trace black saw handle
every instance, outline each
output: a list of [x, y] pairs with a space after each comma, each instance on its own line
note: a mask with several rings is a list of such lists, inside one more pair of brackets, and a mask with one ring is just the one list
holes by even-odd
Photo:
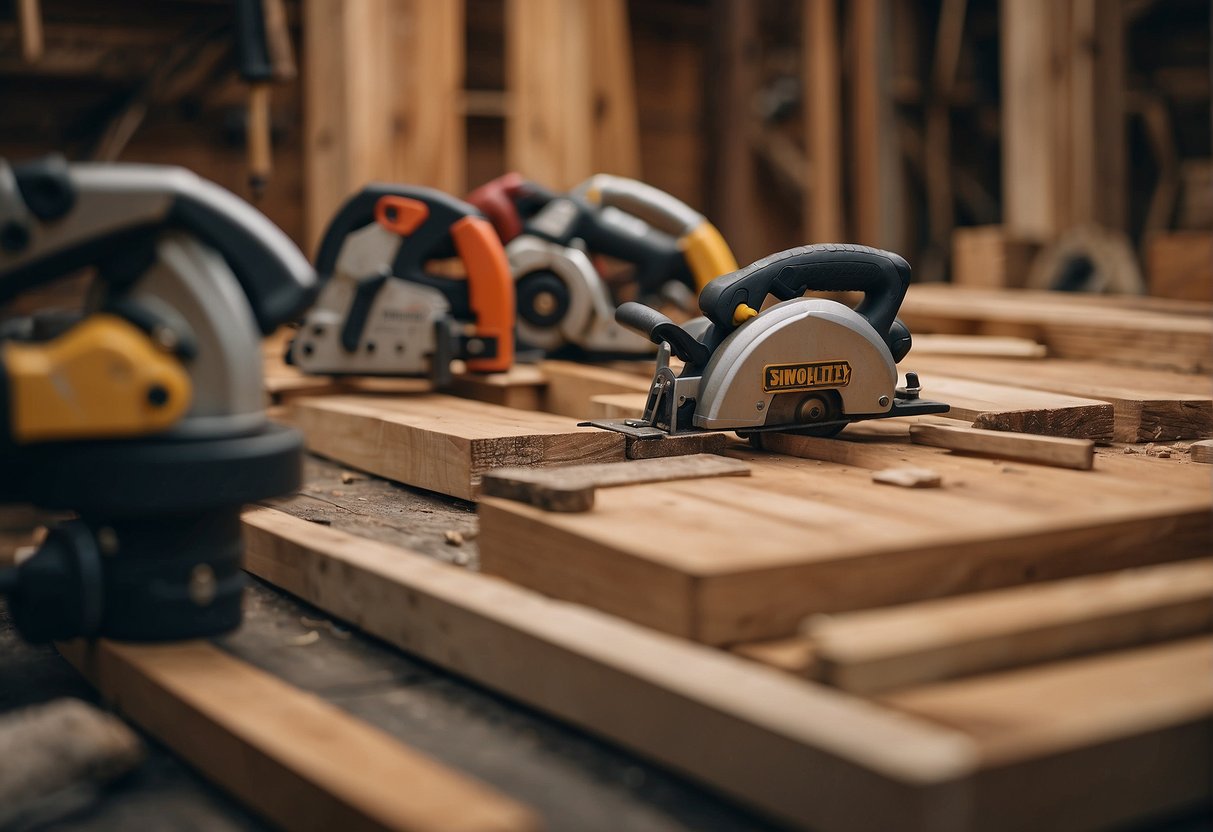
[[661, 312], [634, 301], [628, 301], [618, 306], [615, 316], [617, 322], [640, 333], [650, 339], [654, 344], [669, 343], [672, 353], [684, 361], [695, 366], [703, 366], [710, 357], [710, 349]]
[[865, 297], [856, 309], [885, 340], [891, 337], [897, 314], [910, 283], [911, 270], [907, 262], [897, 254], [869, 247], [849, 244], [817, 244], [790, 249], [760, 260], [736, 272], [716, 278], [705, 287], [700, 296], [700, 306], [705, 315], [725, 333], [735, 328], [734, 315], [739, 306], [744, 305], [759, 311], [768, 294], [784, 301], [799, 297], [807, 291], [861, 291]]

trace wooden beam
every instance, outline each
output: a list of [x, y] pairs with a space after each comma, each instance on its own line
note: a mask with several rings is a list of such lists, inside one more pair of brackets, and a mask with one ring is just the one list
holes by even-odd
[[841, 140], [842, 114], [839, 100], [841, 85], [838, 43], [839, 36], [835, 0], [804, 0], [802, 5], [804, 18], [802, 56], [804, 100], [803, 117], [811, 179], [805, 194], [805, 236], [809, 242], [830, 242], [845, 240], [841, 179], [843, 167]]
[[246, 567], [261, 578], [394, 645], [500, 693], [639, 753], [785, 822], [820, 829], [938, 829], [942, 818], [964, 829], [963, 781], [970, 763], [967, 741], [953, 732], [884, 712], [837, 692], [758, 667], [745, 660], [639, 628], [598, 612], [555, 601], [513, 585], [264, 508], [245, 512]]
[[850, 129], [850, 193], [853, 199], [851, 233], [854, 242], [896, 250], [901, 250], [900, 203], [900, 167], [893, 120], [893, 101], [888, 89], [890, 26], [888, 0], [853, 0], [847, 7], [850, 18], [849, 69]]
[[295, 399], [292, 403], [292, 419], [305, 437], [309, 450], [350, 466], [397, 481], [468, 500], [476, 499], [482, 473], [493, 468], [523, 465], [551, 465], [564, 463], [623, 461], [625, 443], [622, 434], [590, 428], [578, 428], [570, 419], [445, 396], [426, 395], [389, 397], [333, 396]]
[[486, 496], [501, 497], [534, 505], [549, 511], [587, 511], [593, 508], [595, 489], [643, 483], [725, 476], [749, 476], [749, 466], [740, 461], [709, 454], [694, 454], [677, 457], [624, 462], [566, 466], [545, 469], [525, 468], [498, 468], [482, 476], [482, 493]]
[[1149, 293], [1154, 296], [1206, 302], [1213, 301], [1213, 232], [1203, 231], [1156, 232], [1147, 238], [1145, 256]]
[[626, 0], [591, 0], [587, 7], [590, 57], [591, 91], [593, 107], [592, 143], [591, 154], [594, 173], [602, 172], [637, 178], [642, 175], [636, 95], [628, 5]]
[[[1213, 640], [1205, 637], [918, 688], [887, 696], [883, 701], [908, 713], [967, 731], [979, 745], [987, 770], [977, 779], [973, 797], [978, 804], [998, 798], [1024, 801], [1011, 816], [988, 818], [982, 828], [998, 831], [1031, 828], [1104, 828], [1120, 824], [1126, 810], [1157, 817], [1213, 804], [1213, 698], [1209, 661]], [[1075, 795], [1098, 795], [1097, 799], [1073, 799]]]
[[200, 641], [165, 645], [140, 645], [77, 641], [60, 646], [61, 652], [119, 711], [245, 805], [277, 826], [289, 829], [411, 830], [415, 832], [443, 832], [456, 829], [501, 832], [539, 829], [539, 820], [531, 810], [460, 774], [450, 770], [339, 709], [233, 657], [210, 643]]
[[589, 7], [594, 0], [506, 0], [506, 81], [509, 98], [506, 140], [507, 167], [559, 191], [570, 188], [594, 173], [594, 99], [592, 93], [591, 13]]
[[578, 419], [592, 418], [597, 411], [592, 401], [595, 396], [632, 393], [646, 394], [650, 386], [650, 379], [637, 374], [612, 368], [580, 364], [567, 361], [543, 361], [539, 367], [547, 380], [547, 384], [542, 407], [547, 412]]
[[336, 0], [305, 0], [303, 66], [307, 238], [313, 249], [335, 211], [346, 197], [370, 181], [401, 181], [459, 193], [464, 189], [464, 136], [462, 106], [464, 50], [464, 1], [433, 3], [422, 0], [363, 0], [354, 4]]
[[815, 678], [846, 690], [867, 695], [894, 689], [1103, 651], [1186, 637], [1213, 630], [1213, 562], [1205, 559], [950, 598], [883, 609], [816, 618], [807, 622], [806, 639], [812, 646]]
[[973, 422], [975, 427], [982, 429], [1110, 441], [1113, 435], [1113, 406], [1106, 402], [995, 383], [923, 373], [921, 379], [923, 398], [945, 402], [950, 405], [949, 417]]

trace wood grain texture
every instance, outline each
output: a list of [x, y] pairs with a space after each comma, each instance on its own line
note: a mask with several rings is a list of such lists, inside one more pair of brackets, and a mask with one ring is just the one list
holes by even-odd
[[790, 824], [821, 829], [935, 829], [943, 817], [958, 830], [965, 827], [962, 781], [971, 770], [969, 746], [962, 736], [887, 713], [849, 696], [759, 667], [750, 662], [641, 628], [595, 611], [561, 603], [517, 586], [269, 510], [245, 512], [246, 566], [256, 575], [398, 647], [674, 769]]
[[1177, 231], [1153, 234], [1147, 239], [1145, 255], [1149, 293], [1154, 296], [1206, 302], [1213, 302], [1213, 231]]
[[541, 823], [529, 809], [462, 775], [448, 769], [329, 704], [235, 658], [210, 643], [199, 641], [165, 645], [140, 645], [78, 641], [61, 646], [61, 652], [122, 713], [255, 812], [282, 828], [305, 830], [408, 830], [442, 832], [473, 830], [501, 832], [540, 829]]
[[751, 468], [743, 462], [712, 454], [695, 454], [674, 457], [611, 463], [564, 466], [553, 468], [501, 468], [485, 473], [482, 478], [481, 494], [524, 502], [551, 511], [577, 512], [591, 510], [596, 489], [643, 483], [726, 476], [748, 476]]
[[1213, 629], [1213, 561], [1205, 560], [1162, 565], [881, 609], [814, 618], [807, 622], [804, 641], [812, 645], [813, 677], [852, 692], [866, 694], [1103, 651], [1187, 637]]
[[981, 429], [1100, 440], [1111, 440], [1114, 428], [1114, 407], [1106, 402], [1000, 384], [944, 376], [932, 373], [922, 373], [922, 398], [945, 402], [951, 407], [948, 417], [973, 421], [973, 426]]
[[936, 424], [916, 424], [909, 427], [909, 435], [913, 443], [978, 454], [1079, 470], [1092, 470], [1094, 463], [1094, 442], [1083, 440], [996, 431]]
[[[976, 779], [973, 798], [978, 805], [1018, 800], [1019, 806], [1011, 815], [989, 817], [982, 829], [1007, 830], [1031, 828], [1101, 828], [1115, 825], [1128, 813], [1160, 816], [1186, 808], [1213, 803], [1213, 756], [1207, 752], [1213, 742], [1213, 676], [1209, 671], [1213, 640], [1204, 637], [916, 688], [884, 697], [881, 701], [915, 715], [964, 731], [978, 743], [986, 770]], [[1098, 795], [1098, 799], [1073, 799], [1077, 795]]]
[[915, 359], [924, 356], [944, 355], [955, 356], [981, 356], [1023, 359], [1043, 358], [1048, 352], [1044, 346], [1030, 339], [1012, 337], [933, 334], [914, 334], [912, 353]]
[[1202, 440], [1191, 444], [1190, 450], [1191, 458], [1193, 462], [1205, 464], [1213, 463], [1213, 440]]
[[[546, 412], [579, 419], [595, 418], [596, 409], [592, 402], [595, 397], [603, 395], [638, 393], [647, 395], [651, 378], [609, 367], [580, 364], [568, 361], [551, 360], [542, 362], [539, 368], [547, 380], [547, 386], [542, 407]], [[648, 376], [653, 374], [650, 364]]]
[[1026, 365], [1020, 361], [979, 356], [963, 357], [918, 353], [916, 342], [912, 361], [913, 367], [928, 376], [937, 373], [956, 378], [966, 378], [988, 382], [999, 381], [1010, 385], [1105, 401], [1113, 405], [1113, 439], [1124, 442], [1168, 441], [1213, 435], [1213, 382], [1206, 376], [1155, 369], [1119, 367], [1101, 363], [1051, 358]]
[[481, 474], [489, 469], [508, 466], [620, 461], [624, 460], [624, 440], [621, 434], [589, 428], [579, 428], [569, 419], [440, 395], [424, 395], [395, 397], [333, 396], [297, 399], [291, 403], [294, 422], [304, 434], [309, 450], [350, 466], [411, 485], [470, 500], [476, 498]]
[[[952, 454], [889, 437], [859, 435], [852, 441], [793, 436], [799, 458], [734, 449], [729, 454], [754, 466], [750, 478], [629, 486], [600, 492], [593, 513], [555, 515], [517, 503], [488, 499], [481, 503], [480, 560], [485, 571], [563, 599], [590, 605], [660, 630], [716, 645], [790, 636], [807, 615], [896, 604], [1205, 555], [1213, 500], [1201, 468], [1118, 454], [1103, 458], [1096, 473], [997, 462]], [[943, 475], [944, 488], [895, 491], [870, 481], [870, 472], [901, 464], [932, 469]]]

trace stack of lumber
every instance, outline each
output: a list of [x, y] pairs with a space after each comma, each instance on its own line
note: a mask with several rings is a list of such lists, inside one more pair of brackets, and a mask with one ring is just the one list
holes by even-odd
[[[1062, 299], [1048, 312], [1027, 292], [1004, 305], [993, 292], [947, 293], [922, 287], [904, 307], [913, 327], [932, 321], [944, 335], [926, 339], [905, 365], [921, 374], [925, 395], [952, 403], [949, 415], [851, 425], [834, 440], [770, 433], [759, 448], [722, 436], [714, 456], [636, 461], [622, 436], [576, 425], [608, 405], [627, 409], [647, 388], [648, 366], [546, 363], [491, 379], [469, 379], [454, 392], [383, 394], [320, 385], [282, 398], [312, 451], [341, 465], [478, 504], [478, 529], [463, 542], [479, 572], [425, 555], [381, 534], [362, 511], [339, 528], [317, 524], [307, 495], [246, 512], [246, 567], [252, 574], [389, 644], [678, 772], [780, 823], [815, 829], [1002, 829], [1121, 826], [1213, 804], [1212, 558], [1213, 502], [1203, 440], [1213, 435], [1213, 397], [1207, 377], [1182, 373], [1208, 367], [1213, 324], [1163, 303], [1134, 311], [1106, 299]], [[103, 687], [144, 691], [152, 716], [189, 692], [161, 675], [162, 657], [108, 648], [103, 660], [149, 681], [121, 682], [113, 668]], [[457, 783], [502, 828], [525, 828], [534, 820], [523, 809]], [[326, 769], [312, 779], [340, 799], [352, 785]], [[252, 727], [237, 720], [226, 726], [247, 744]], [[240, 785], [201, 766], [245, 800]], [[172, 745], [186, 740], [151, 727]]]

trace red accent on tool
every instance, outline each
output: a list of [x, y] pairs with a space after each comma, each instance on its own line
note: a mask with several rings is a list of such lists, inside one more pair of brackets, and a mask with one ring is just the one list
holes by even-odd
[[508, 242], [522, 233], [523, 223], [513, 199], [523, 187], [526, 181], [520, 173], [510, 172], [488, 182], [468, 194], [466, 201], [473, 205], [489, 219], [503, 244]]

